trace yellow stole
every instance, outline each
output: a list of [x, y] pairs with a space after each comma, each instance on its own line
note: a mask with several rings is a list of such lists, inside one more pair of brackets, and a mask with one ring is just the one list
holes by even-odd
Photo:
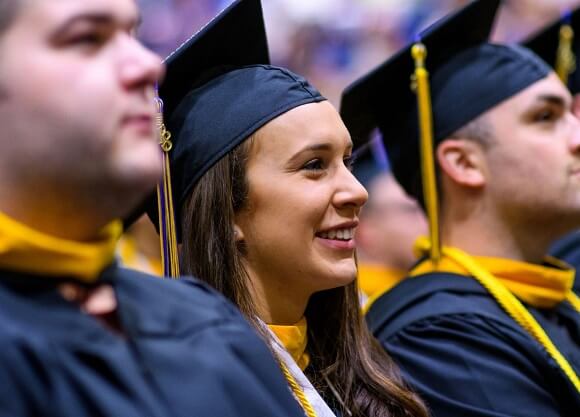
[[309, 364], [310, 358], [306, 349], [307, 345], [307, 323], [305, 318], [303, 317], [299, 322], [293, 325], [275, 325], [269, 324], [268, 326], [272, 332], [276, 335], [282, 344], [303, 372]]
[[[537, 308], [552, 308], [566, 300], [571, 291], [574, 280], [575, 270], [568, 265], [554, 258], [547, 258], [545, 266], [501, 258], [479, 257], [470, 257], [482, 268], [491, 274], [499, 281], [512, 293], [521, 300], [530, 305]], [[448, 257], [443, 257], [437, 265], [428, 260], [423, 261], [411, 271], [410, 276], [413, 277], [424, 274], [434, 272], [455, 273], [461, 275], [470, 275], [466, 268]]]
[[0, 212], [0, 269], [3, 269], [44, 276], [73, 278], [86, 282], [92, 282], [96, 280], [103, 269], [114, 260], [116, 243], [122, 232], [122, 225], [120, 221], [115, 221], [104, 227], [96, 240], [92, 242], [79, 242], [62, 239], [44, 234], [16, 221]]
[[407, 274], [406, 271], [387, 268], [381, 265], [373, 264], [363, 264], [358, 264], [358, 276], [357, 274], [359, 288], [367, 297], [371, 298], [378, 293], [383, 293], [387, 291], [404, 279]]

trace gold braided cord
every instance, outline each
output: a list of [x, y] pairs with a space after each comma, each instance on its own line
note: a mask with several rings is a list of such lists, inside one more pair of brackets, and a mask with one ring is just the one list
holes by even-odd
[[[173, 146], [171, 139], [171, 133], [167, 130], [163, 120], [163, 104], [160, 98], [156, 96], [157, 110], [157, 124], [159, 131], [159, 143], [163, 152], [163, 185], [159, 184], [157, 188], [158, 203], [159, 223], [160, 241], [163, 267], [165, 274], [172, 278], [176, 279], [180, 276], [177, 249], [177, 237], [175, 223], [171, 181], [169, 153]], [[161, 215], [165, 212], [165, 216]], [[164, 241], [167, 246], [165, 248]], [[160, 196], [163, 195], [163, 200]]]
[[429, 251], [431, 260], [436, 264], [441, 257], [440, 248], [439, 219], [437, 190], [434, 157], [434, 141], [432, 113], [430, 90], [429, 75], [425, 67], [425, 60], [428, 52], [422, 43], [417, 43], [412, 47], [411, 52], [415, 65], [415, 72], [412, 78], [412, 89], [416, 92], [417, 96], [420, 137], [420, 150], [423, 191], [423, 195], [429, 224], [429, 232], [431, 244]]
[[300, 404], [304, 411], [307, 417], [317, 417], [314, 409], [301, 388], [289, 370], [287, 366], [282, 359], [278, 359], [279, 365], [281, 369], [283, 374], [287, 381], [294, 395]]
[[167, 229], [169, 249], [169, 263], [170, 277], [175, 279], [179, 277], [179, 265], [177, 251], [177, 239], [174, 215], [174, 211], [173, 200], [171, 194], [171, 181], [170, 168], [169, 155], [165, 152], [163, 156], [164, 158], [164, 170], [165, 192], [166, 196], [165, 201], [165, 207], [168, 219]]
[[571, 290], [568, 295], [567, 293], [566, 299], [574, 308], [576, 311], [580, 313], [580, 297], [579, 297], [574, 293]]
[[568, 84], [569, 75], [575, 71], [576, 67], [576, 59], [573, 48], [574, 31], [570, 24], [563, 24], [560, 29], [559, 40], [555, 68], [557, 74], [564, 84]]
[[[568, 361], [560, 352], [538, 322], [521, 302], [502, 284], [490, 273], [481, 267], [466, 253], [456, 248], [442, 247], [442, 254], [455, 262], [462, 267], [489, 292], [504, 311], [544, 348], [562, 370], [567, 377], [580, 393], [580, 379]], [[567, 298], [578, 311], [580, 303], [577, 296], [573, 294]], [[421, 249], [426, 250], [430, 244], [423, 239], [420, 239], [417, 244]]]
[[159, 183], [157, 186], [157, 206], [159, 215], [158, 218], [159, 230], [160, 236], [159, 240], [161, 257], [162, 268], [163, 272], [165, 270], [165, 266], [167, 262], [163, 243], [163, 239], [161, 235], [163, 228], [163, 220], [161, 215], [162, 211], [161, 187]]

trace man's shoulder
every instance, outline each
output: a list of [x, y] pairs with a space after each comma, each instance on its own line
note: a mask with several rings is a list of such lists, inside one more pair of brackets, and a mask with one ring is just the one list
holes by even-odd
[[210, 318], [216, 315], [223, 317], [235, 317], [239, 315], [238, 310], [222, 295], [208, 285], [193, 277], [186, 276], [175, 279], [162, 278], [126, 268], [116, 268], [105, 278], [112, 280], [120, 298], [133, 303], [137, 302], [149, 308], [169, 308], [192, 312]]
[[[112, 266], [102, 275], [102, 282], [111, 284], [115, 290], [119, 313], [126, 321], [126, 325], [146, 329], [177, 328], [200, 331], [204, 331], [224, 325], [240, 327], [247, 331], [248, 326], [237, 309], [220, 294], [194, 278], [184, 278], [177, 280], [163, 279], [136, 271]], [[4, 272], [0, 284], [0, 340], [18, 340], [33, 343], [37, 338], [42, 346], [42, 340], [59, 338], [69, 340], [71, 335], [60, 330], [64, 326], [92, 326], [85, 322], [84, 315], [80, 310], [64, 300], [56, 289], [55, 280], [48, 278], [23, 276]]]
[[[576, 390], [543, 348], [507, 314], [489, 293], [472, 277], [454, 274], [430, 273], [405, 280], [374, 303], [367, 318], [375, 335], [400, 367], [407, 380], [429, 404], [435, 414], [448, 415], [488, 415], [490, 409], [509, 416], [511, 410], [524, 410], [532, 407], [538, 412], [533, 415], [569, 415], [557, 404], [579, 404]], [[495, 399], [491, 406], [488, 401], [489, 397]]]
[[483, 317], [487, 320], [492, 320], [519, 331], [517, 327], [490, 295], [477, 281], [467, 276], [451, 273], [429, 273], [407, 278], [377, 299], [369, 309], [366, 318], [372, 332], [381, 339], [387, 338], [395, 334], [402, 329], [414, 323], [425, 320], [451, 316], [474, 317]]
[[130, 325], [139, 327], [139, 332], [148, 332], [163, 333], [171, 329], [171, 333], [188, 334], [215, 334], [217, 338], [225, 339], [230, 334], [250, 334], [255, 338], [255, 333], [237, 308], [221, 294], [206, 284], [192, 277], [181, 277], [177, 279], [164, 279], [128, 269], [118, 268], [111, 276], [104, 278], [113, 281], [118, 302], [119, 314], [132, 323], [136, 318], [138, 322]]

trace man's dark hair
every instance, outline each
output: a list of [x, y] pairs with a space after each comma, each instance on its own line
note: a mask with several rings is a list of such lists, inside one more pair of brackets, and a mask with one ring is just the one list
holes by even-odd
[[485, 115], [483, 115], [475, 119], [452, 134], [450, 135], [450, 139], [456, 139], [460, 138], [474, 141], [481, 145], [482, 147], [487, 148], [491, 146], [494, 140], [493, 135], [493, 128]]

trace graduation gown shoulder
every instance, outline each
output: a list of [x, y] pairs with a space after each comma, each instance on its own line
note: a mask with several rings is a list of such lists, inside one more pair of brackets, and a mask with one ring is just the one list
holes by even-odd
[[[509, 317], [479, 283], [465, 276], [445, 273], [430, 273], [405, 280], [374, 302], [366, 318], [372, 332], [401, 368], [406, 379], [419, 393], [427, 403], [435, 417], [448, 416], [539, 416], [548, 417], [580, 415], [580, 394], [542, 347]], [[544, 311], [528, 308], [578, 373], [580, 372], [580, 323], [577, 312], [565, 302], [555, 309]]]
[[269, 351], [235, 308], [220, 295], [195, 280], [171, 281], [152, 277], [136, 272], [113, 267], [103, 275], [102, 281], [111, 283], [115, 290], [118, 303], [117, 313], [126, 337], [116, 335], [63, 299], [50, 280], [19, 276], [4, 271], [0, 275], [0, 416], [116, 416], [131, 417], [184, 416], [255, 417], [259, 416], [302, 417], [303, 413], [291, 394], [283, 377]]

